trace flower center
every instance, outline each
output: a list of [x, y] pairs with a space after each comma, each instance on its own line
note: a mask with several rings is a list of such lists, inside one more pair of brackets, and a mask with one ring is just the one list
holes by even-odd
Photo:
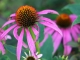
[[70, 18], [69, 15], [65, 14], [62, 14], [58, 16], [56, 20], [58, 20], [56, 22], [59, 27], [67, 28], [67, 27], [71, 26], [72, 23]]
[[17, 24], [20, 26], [27, 27], [34, 25], [34, 24], [37, 20], [38, 17], [37, 12], [38, 11], [34, 10], [36, 9], [30, 6], [26, 5], [27, 6], [21, 6], [16, 12], [16, 19], [15, 19]]
[[28, 56], [26, 60], [35, 60], [35, 58], [31, 56], [29, 56], [29, 58]]

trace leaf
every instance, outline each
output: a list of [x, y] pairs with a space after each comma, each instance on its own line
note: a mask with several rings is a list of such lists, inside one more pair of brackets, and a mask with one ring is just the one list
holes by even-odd
[[40, 31], [39, 35], [40, 33], [39, 37], [40, 43], [44, 37], [44, 26], [40, 24], [38, 24], [39, 26]]
[[44, 44], [41, 48], [41, 53], [43, 54], [42, 58], [46, 58], [47, 60], [51, 60], [52, 56], [53, 49], [53, 45], [51, 36], [49, 36], [47, 40], [46, 40]]
[[80, 15], [80, 4], [74, 3], [76, 4], [69, 4], [66, 6], [61, 9], [63, 10], [68, 9], [74, 14]]
[[76, 24], [80, 23], [80, 14], [77, 19], [72, 23], [72, 26]]
[[54, 55], [53, 60], [62, 60], [62, 58], [57, 56], [55, 56]]
[[69, 44], [67, 45], [70, 45], [72, 47], [78, 47], [80, 45], [76, 42], [72, 41], [67, 43]]
[[[5, 43], [5, 48], [11, 53], [15, 55], [16, 55], [16, 47], [10, 45], [6, 45]], [[25, 56], [24, 52], [25, 52], [22, 48], [21, 56]]]
[[74, 55], [72, 56], [71, 56], [70, 60], [77, 60], [76, 56]]

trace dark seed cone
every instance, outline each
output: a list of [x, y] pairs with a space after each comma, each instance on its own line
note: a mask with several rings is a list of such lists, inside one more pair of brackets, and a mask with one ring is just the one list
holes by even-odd
[[62, 14], [58, 16], [56, 20], [57, 25], [60, 27], [66, 28], [70, 26], [71, 26], [72, 22], [69, 16], [70, 15], [64, 14]]
[[35, 8], [34, 8], [30, 6], [26, 5], [27, 6], [21, 6], [16, 12], [16, 19], [15, 17], [16, 23], [20, 26], [22, 26], [26, 28], [27, 27], [34, 25], [38, 18], [37, 12], [36, 12]]
[[26, 59], [29, 60], [35, 60], [35, 58], [31, 56], [30, 56]]

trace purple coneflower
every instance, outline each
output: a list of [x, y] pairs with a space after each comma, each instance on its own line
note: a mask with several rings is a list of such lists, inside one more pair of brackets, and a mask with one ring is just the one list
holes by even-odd
[[52, 37], [53, 43], [53, 49], [54, 47], [53, 55], [55, 53], [59, 46], [62, 40], [63, 40], [64, 50], [64, 55], [69, 55], [71, 51], [72, 48], [66, 43], [70, 42], [73, 38], [76, 42], [78, 39], [78, 34], [80, 33], [79, 29], [80, 31], [80, 25], [77, 24], [73, 26], [71, 26], [73, 21], [78, 17], [74, 14], [69, 15], [65, 14], [61, 14], [57, 16], [59, 17], [55, 18], [57, 19], [53, 21], [58, 25], [61, 30], [63, 34], [63, 35], [62, 37], [59, 33], [48, 27], [45, 28], [45, 33], [44, 31], [45, 37], [43, 41], [42, 39], [42, 43], [41, 41], [40, 46], [42, 46], [44, 42], [45, 42], [48, 37], [48, 33], [47, 35], [48, 32]]
[[[22, 45], [25, 46], [23, 40], [24, 31], [26, 34], [27, 42], [30, 50], [32, 54], [33, 57], [35, 55], [34, 52], [36, 48], [35, 47], [35, 46], [32, 36], [31, 36], [29, 28], [31, 28], [34, 33], [36, 37], [36, 40], [39, 35], [39, 29], [37, 28], [39, 28], [37, 24], [36, 23], [36, 22], [40, 22], [39, 23], [44, 25], [57, 31], [61, 34], [63, 33], [59, 30], [59, 29], [56, 24], [49, 19], [45, 17], [39, 16], [42, 14], [48, 14], [49, 13], [58, 14], [56, 11], [52, 10], [44, 10], [40, 12], [38, 12], [35, 10], [36, 9], [30, 6], [26, 5], [27, 6], [22, 6], [16, 11], [17, 12], [11, 15], [10, 14], [10, 18], [12, 18], [12, 19], [5, 23], [2, 27], [3, 27], [11, 23], [14, 23], [14, 25], [13, 25], [6, 30], [5, 29], [4, 33], [0, 36], [3, 37], [7, 34], [13, 29], [13, 33], [14, 37], [18, 40], [17, 47], [17, 60], [20, 60], [20, 56], [22, 47]], [[19, 28], [21, 28], [22, 29], [20, 35], [17, 34]]]
[[[5, 53], [5, 50], [3, 42], [4, 42], [8, 39], [10, 39], [12, 38], [8, 35], [7, 35], [2, 38], [4, 39], [0, 39], [0, 51], [2, 51], [2, 55], [6, 54]], [[1, 34], [5, 31], [0, 28], [0, 37], [1, 35]]]

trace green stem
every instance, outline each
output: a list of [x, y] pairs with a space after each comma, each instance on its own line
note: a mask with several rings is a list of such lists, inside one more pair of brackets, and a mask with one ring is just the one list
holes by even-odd
[[[31, 28], [30, 26], [29, 29], [31, 35], [33, 39], [34, 41], [36, 37], [34, 33]], [[40, 41], [36, 41], [35, 45], [36, 47], [37, 52], [40, 53], [39, 42]]]

